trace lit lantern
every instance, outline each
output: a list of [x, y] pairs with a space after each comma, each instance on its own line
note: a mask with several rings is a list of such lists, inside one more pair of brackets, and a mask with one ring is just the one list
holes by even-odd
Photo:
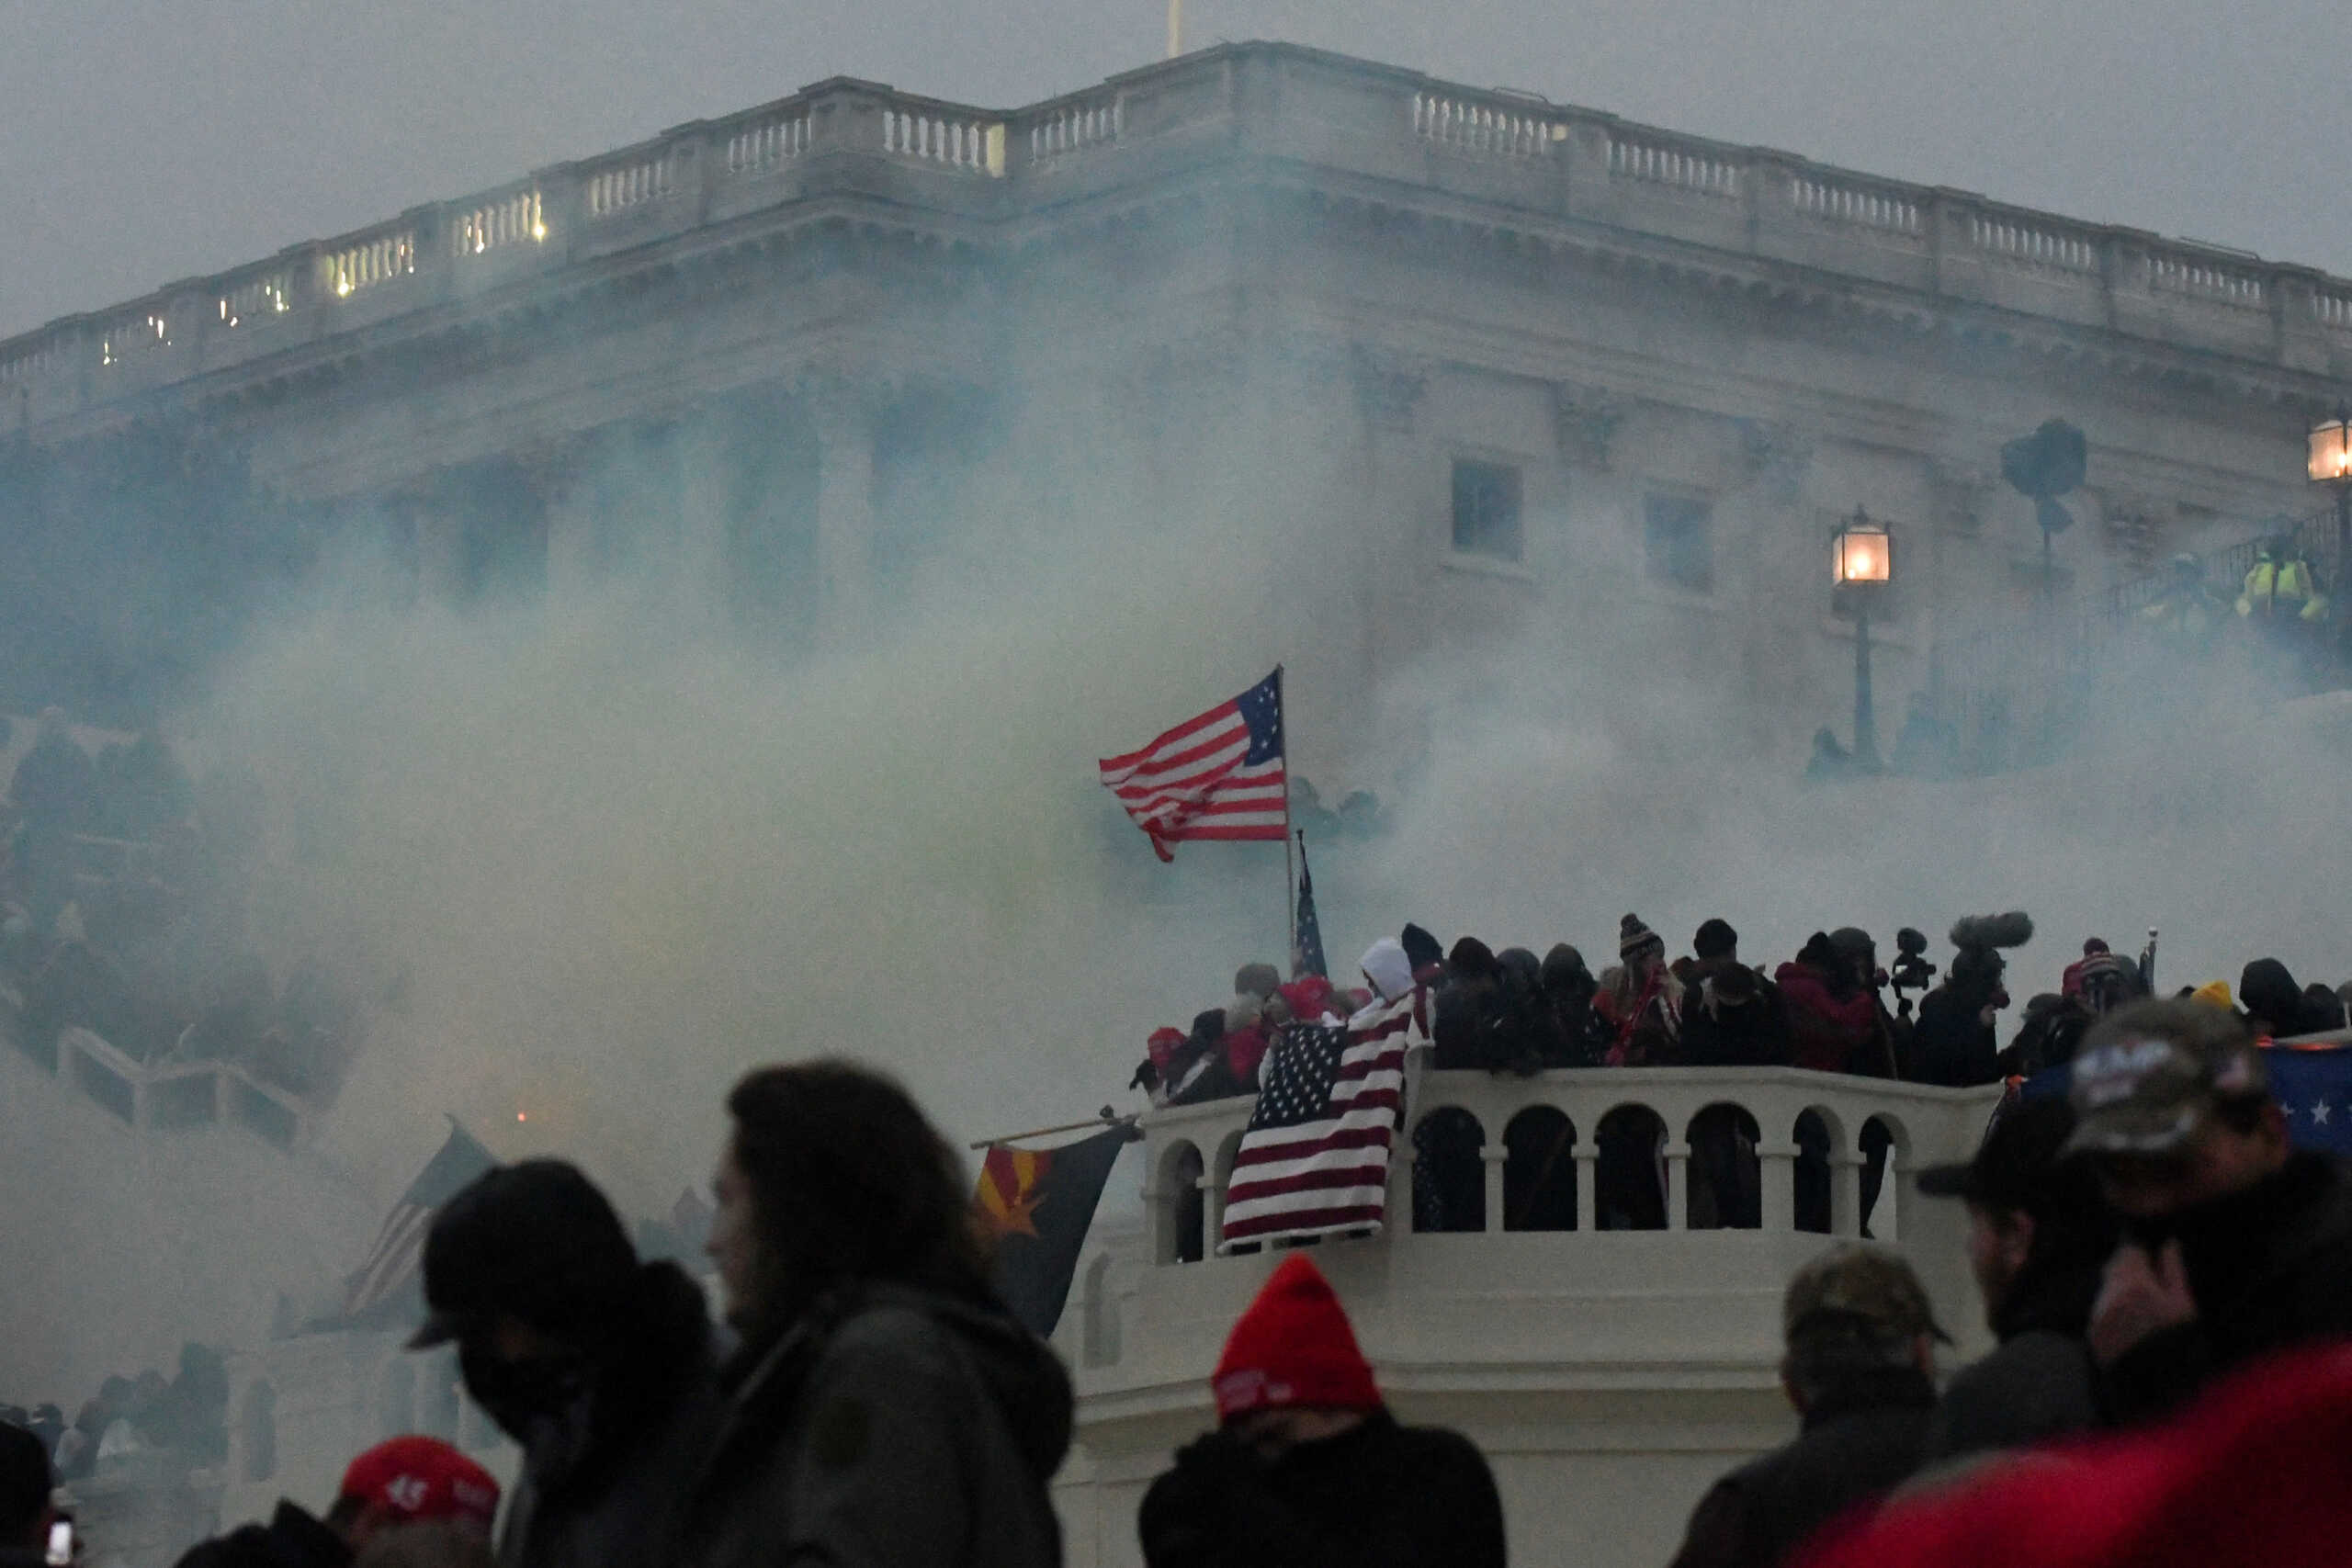
[[2333, 418], [2315, 424], [2309, 434], [2307, 475], [2313, 483], [2352, 484], [2352, 412], [2340, 403]]
[[1871, 520], [1860, 508], [1839, 526], [1833, 537], [1833, 583], [1836, 588], [1884, 587], [1893, 580], [1893, 542], [1886, 525]]

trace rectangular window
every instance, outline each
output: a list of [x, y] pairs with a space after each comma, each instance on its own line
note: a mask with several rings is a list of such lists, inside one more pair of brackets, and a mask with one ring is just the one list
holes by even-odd
[[1515, 562], [1522, 558], [1521, 478], [1519, 468], [1457, 458], [1453, 465], [1452, 513], [1452, 545], [1455, 552]]
[[1707, 502], [1680, 497], [1653, 495], [1645, 499], [1644, 525], [1646, 571], [1650, 580], [1689, 592], [1708, 592], [1713, 585], [1712, 509]]

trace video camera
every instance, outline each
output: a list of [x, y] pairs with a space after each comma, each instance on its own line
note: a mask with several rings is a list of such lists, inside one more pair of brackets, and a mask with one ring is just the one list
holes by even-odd
[[1898, 955], [1889, 973], [1890, 982], [1900, 998], [1905, 989], [1924, 990], [1931, 987], [1939, 967], [1926, 959], [1928, 938], [1917, 929], [1902, 928], [1896, 935]]

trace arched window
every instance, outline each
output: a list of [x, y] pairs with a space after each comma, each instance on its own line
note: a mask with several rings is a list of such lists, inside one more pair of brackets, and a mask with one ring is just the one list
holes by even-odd
[[1551, 1106], [1532, 1106], [1520, 1111], [1505, 1127], [1504, 1229], [1530, 1231], [1563, 1231], [1575, 1229], [1577, 1213], [1577, 1164], [1572, 1153], [1576, 1141], [1575, 1129], [1566, 1114]]
[[1797, 1231], [1826, 1235], [1831, 1232], [1833, 1218], [1833, 1188], [1831, 1156], [1837, 1144], [1826, 1118], [1816, 1110], [1808, 1110], [1798, 1116], [1792, 1135], [1799, 1151], [1794, 1168], [1794, 1221]]
[[1686, 1223], [1689, 1229], [1761, 1228], [1761, 1172], [1758, 1151], [1761, 1133], [1754, 1117], [1741, 1106], [1719, 1102], [1702, 1109], [1690, 1122], [1685, 1136], [1691, 1150], [1689, 1165]]
[[1095, 1367], [1114, 1365], [1121, 1359], [1119, 1308], [1111, 1283], [1112, 1257], [1106, 1252], [1094, 1259], [1085, 1276], [1082, 1353], [1085, 1365]]
[[415, 1374], [413, 1366], [405, 1355], [398, 1355], [384, 1367], [379, 1382], [378, 1412], [379, 1432], [388, 1437], [408, 1433], [415, 1430]]
[[1619, 1106], [1601, 1120], [1597, 1129], [1596, 1213], [1598, 1228], [1604, 1230], [1661, 1230], [1666, 1228], [1664, 1149], [1667, 1131], [1663, 1118], [1645, 1106]]
[[1480, 1232], [1486, 1228], [1485, 1179], [1481, 1156], [1486, 1136], [1479, 1122], [1467, 1111], [1456, 1107], [1442, 1107], [1427, 1113], [1414, 1128], [1413, 1228], [1418, 1232]]
[[239, 1415], [239, 1438], [242, 1450], [242, 1472], [243, 1481], [249, 1483], [267, 1482], [275, 1476], [277, 1466], [274, 1385], [264, 1380], [247, 1388]]
[[1900, 1220], [1906, 1202], [1905, 1182], [1909, 1140], [1904, 1129], [1889, 1116], [1877, 1115], [1865, 1122], [1858, 1141], [1862, 1160], [1860, 1197], [1860, 1233], [1865, 1237], [1891, 1242], [1901, 1240], [1905, 1229]]
[[1163, 1185], [1166, 1190], [1162, 1200], [1169, 1228], [1168, 1256], [1162, 1261], [1187, 1263], [1202, 1261], [1205, 1255], [1205, 1196], [1200, 1186], [1205, 1165], [1199, 1150], [1189, 1143], [1177, 1145], [1166, 1166]]

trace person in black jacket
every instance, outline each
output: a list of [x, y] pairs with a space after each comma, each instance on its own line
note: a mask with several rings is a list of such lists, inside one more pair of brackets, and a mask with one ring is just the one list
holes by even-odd
[[1921, 1462], [1937, 1395], [1932, 1380], [1932, 1340], [1942, 1337], [1918, 1279], [1898, 1256], [1870, 1246], [1846, 1246], [1826, 1250], [1796, 1272], [1783, 1303], [1783, 1388], [1804, 1424], [1793, 1442], [1724, 1476], [1702, 1498], [1672, 1568], [1770, 1568], [1788, 1560], [1819, 1528], [1906, 1481]]
[[429, 1315], [412, 1348], [455, 1341], [467, 1393], [525, 1451], [498, 1548], [503, 1568], [628, 1568], [668, 1561], [683, 1484], [717, 1422], [720, 1405], [712, 1330], [699, 1287], [672, 1262], [641, 1263], [611, 1205], [581, 1171], [561, 1160], [536, 1159], [493, 1168], [450, 1199], [435, 1216], [424, 1247], [424, 1287]]
[[1964, 918], [1954, 925], [1950, 936], [1957, 951], [1943, 983], [1923, 997], [1908, 1046], [1914, 1080], [1950, 1087], [1970, 1087], [1995, 1082], [2000, 1077], [1995, 1020], [2009, 999], [2003, 984], [2007, 965], [2000, 950], [2030, 942], [2033, 929], [2031, 919], [2020, 911], [2003, 915]]
[[9, 1422], [0, 1422], [0, 1568], [29, 1568], [46, 1562], [49, 1535], [58, 1517], [51, 1505], [56, 1482], [49, 1450], [31, 1431]]
[[1499, 1496], [1483, 1456], [1468, 1439], [1447, 1429], [1404, 1427], [1387, 1412], [1335, 1292], [1306, 1256], [1290, 1253], [1235, 1325], [1211, 1384], [1221, 1426], [1177, 1452], [1175, 1466], [1153, 1482], [1139, 1510], [1138, 1529], [1147, 1568], [1501, 1568], [1507, 1558]]
[[1071, 1440], [1072, 1393], [1061, 1363], [993, 1294], [959, 1159], [900, 1086], [850, 1061], [823, 1059], [753, 1070], [729, 1095], [733, 1131], [720, 1163], [709, 1246], [742, 1347], [726, 1368], [726, 1416], [691, 1491], [683, 1549], [663, 1568], [1058, 1568], [1062, 1541], [1046, 1487]]
[[2233, 1015], [2195, 1002], [2145, 1001], [2109, 1016], [2089, 1034], [2073, 1069], [2072, 1096], [2080, 1122], [2068, 1147], [2087, 1158], [2126, 1236], [2108, 1262], [2087, 1328], [2108, 1416], [2124, 1423], [2164, 1416], [2215, 1378], [2273, 1350], [2352, 1333], [2352, 1178], [2339, 1160], [2290, 1147], [2287, 1112], [2271, 1094], [2265, 1058]]
[[2002, 1111], [1970, 1162], [1929, 1168], [1917, 1178], [1924, 1194], [1965, 1200], [1970, 1224], [1967, 1254], [1999, 1348], [1955, 1375], [1947, 1387], [1927, 1442], [1930, 1462], [1985, 1450], [2022, 1447], [2100, 1422], [2094, 1370], [2085, 1333], [2103, 1267], [2115, 1244], [2115, 1226], [2088, 1169], [2060, 1157], [2076, 1118], [2064, 1096], [2051, 1095], [2020, 1102]]

